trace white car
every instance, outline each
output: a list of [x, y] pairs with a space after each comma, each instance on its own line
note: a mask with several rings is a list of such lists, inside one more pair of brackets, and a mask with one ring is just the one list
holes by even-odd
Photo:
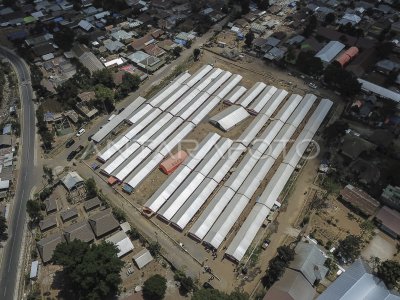
[[311, 82], [310, 84], [309, 82], [309, 86], [314, 89], [317, 89], [318, 88], [316, 84]]
[[76, 134], [77, 137], [79, 137], [85, 133], [85, 128], [84, 130], [83, 128], [79, 130]]

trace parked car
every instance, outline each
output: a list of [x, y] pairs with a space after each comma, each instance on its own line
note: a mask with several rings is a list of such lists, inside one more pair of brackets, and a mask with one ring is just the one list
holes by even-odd
[[267, 239], [265, 240], [264, 241], [262, 247], [264, 250], [267, 249], [268, 245], [269, 247], [270, 241], [271, 240]]
[[83, 128], [81, 128], [76, 134], [77, 137], [79, 137], [85, 133], [85, 129]]
[[316, 89], [319, 87], [314, 83], [310, 82], [309, 85], [311, 88]]
[[68, 140], [66, 144], [66, 148], [70, 148], [75, 142], [75, 140], [71, 138], [71, 139]]
[[77, 154], [83, 150], [85, 148], [81, 145], [79, 146], [78, 147], [75, 151], [76, 153]]
[[75, 150], [71, 152], [67, 157], [67, 161], [71, 161], [77, 154], [77, 153]]

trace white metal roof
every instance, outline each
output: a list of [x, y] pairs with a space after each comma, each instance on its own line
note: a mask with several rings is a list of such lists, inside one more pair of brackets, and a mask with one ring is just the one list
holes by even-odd
[[216, 78], [221, 74], [223, 73], [223, 70], [219, 68], [215, 68], [212, 70], [198, 82], [192, 87], [195, 88], [201, 91], [202, 91]]
[[152, 108], [152, 110], [138, 121], [131, 127], [130, 127], [129, 131], [125, 133], [125, 137], [126, 137], [131, 140], [132, 139], [139, 133], [148, 125], [158, 117], [163, 112], [161, 110], [156, 108], [157, 109]]
[[303, 155], [314, 135], [314, 133], [306, 130], [303, 130], [292, 145], [289, 151], [285, 157], [283, 162], [289, 164], [293, 167], [296, 168], [297, 165]]
[[290, 141], [292, 136], [296, 130], [296, 128], [289, 124], [285, 124], [281, 129], [277, 136], [275, 137], [274, 141], [264, 154], [264, 155], [268, 155], [274, 158], [274, 159], [278, 159], [279, 156], [283, 151], [286, 147], [287, 143]]
[[147, 249], [143, 249], [143, 250], [133, 256], [133, 258], [139, 269], [141, 269], [153, 260], [153, 258], [150, 253]]
[[246, 149], [246, 147], [239, 143], [234, 143], [232, 146], [209, 173], [207, 177], [214, 180], [215, 182], [220, 183], [227, 174], [235, 163], [244, 152]]
[[254, 154], [250, 151], [251, 152], [247, 152], [245, 156], [228, 179], [223, 185], [229, 187], [236, 192], [240, 187], [250, 173], [253, 168], [256, 164], [259, 158], [259, 157], [254, 156]]
[[102, 152], [99, 156], [99, 157], [102, 161], [106, 161], [110, 158], [117, 152], [125, 145], [129, 142], [129, 139], [124, 136], [121, 136], [121, 137], [111, 142], [110, 143]]
[[148, 141], [155, 134], [168, 122], [172, 119], [173, 116], [169, 113], [165, 112], [163, 112], [153, 121], [146, 127], [137, 135], [135, 136], [134, 140], [141, 145], [142, 145]]
[[273, 114], [275, 111], [283, 101], [287, 95], [288, 93], [287, 91], [280, 89], [278, 89], [275, 93], [263, 108], [261, 109], [260, 114], [263, 114], [269, 117], [270, 118]]
[[123, 111], [119, 113], [119, 116], [124, 119], [126, 120], [130, 118], [128, 117], [141, 106], [146, 100], [146, 99], [140, 96], [137, 98], [126, 107], [125, 107]]
[[189, 121], [193, 123], [193, 124], [197, 126], [218, 104], [220, 100], [218, 97], [212, 96], [214, 97], [211, 97], [204, 103], [190, 116]]
[[317, 98], [315, 95], [311, 94], [306, 94], [303, 99], [289, 118], [286, 122], [289, 124], [293, 125], [294, 127], [298, 127], [301, 123], [314, 103]]
[[186, 166], [193, 170], [207, 154], [214, 146], [218, 141], [221, 137], [221, 136], [215, 133], [209, 133], [200, 143], [195, 149], [186, 149], [189, 154], [188, 158], [181, 164]]
[[271, 209], [279, 198], [280, 195], [294, 170], [294, 168], [288, 164], [282, 163], [277, 170], [269, 182], [265, 189], [261, 195], [256, 202], [262, 203], [270, 209]]
[[279, 90], [274, 86], [267, 86], [259, 95], [248, 108], [249, 111], [254, 114], [258, 114], [262, 109], [268, 102], [276, 91]]
[[299, 95], [295, 94], [294, 94], [290, 96], [283, 106], [279, 111], [274, 118], [274, 119], [278, 119], [285, 123], [296, 108], [299, 104], [303, 97]]
[[183, 230], [198, 211], [208, 198], [211, 195], [218, 185], [218, 183], [211, 179], [205, 178], [198, 188], [193, 192], [187, 200], [175, 214], [171, 221], [175, 226]]
[[251, 199], [265, 177], [275, 162], [275, 159], [269, 156], [260, 159], [256, 164], [245, 180], [242, 184], [237, 192], [239, 194], [245, 195], [247, 198]]
[[360, 84], [361, 82], [362, 89], [365, 91], [374, 93], [384, 98], [386, 98], [394, 101], [398, 103], [400, 102], [400, 93], [397, 93], [378, 85], [362, 79], [357, 79]]
[[155, 150], [164, 156], [166, 156], [171, 153], [171, 152], [195, 127], [192, 123], [188, 122], [184, 122], [179, 128], [175, 130], [171, 136], [167, 139], [165, 143], [160, 146], [158, 150]]
[[124, 149], [124, 150], [113, 159], [110, 159], [107, 163], [102, 166], [101, 167], [101, 168], [105, 173], [110, 174], [117, 168], [135, 152], [141, 146], [137, 143], [132, 141]]
[[134, 170], [131, 174], [125, 181], [128, 185], [134, 189], [136, 189], [143, 180], [159, 165], [164, 158], [163, 154], [158, 153], [154, 153], [144, 161], [139, 167]]
[[112, 175], [118, 179], [118, 180], [123, 181], [138, 165], [142, 163], [145, 159], [151, 152], [149, 148], [141, 146], [138, 150], [137, 150], [127, 159], [125, 163], [124, 163], [114, 171], [113, 170]]
[[150, 104], [146, 103], [142, 105], [141, 105], [138, 109], [131, 113], [129, 117], [128, 118], [130, 122], [130, 123], [134, 124], [138, 122], [140, 120], [152, 110], [153, 110], [153, 108]]
[[223, 71], [222, 73], [217, 76], [219, 77], [214, 78], [204, 89], [204, 91], [211, 95], [212, 94], [220, 88], [222, 84], [223, 84], [231, 77], [232, 73], [228, 71]]
[[193, 88], [189, 90], [181, 97], [167, 109], [169, 112], [175, 116], [176, 116], [181, 109], [189, 103], [194, 98], [201, 92], [200, 90]]
[[214, 116], [210, 118], [210, 123], [214, 124], [213, 125], [218, 127], [224, 131], [228, 131], [241, 122], [251, 115], [242, 107], [240, 106], [230, 106], [224, 110]]
[[284, 124], [284, 123], [279, 120], [273, 120], [267, 127], [261, 134], [261, 135], [252, 142], [253, 146], [252, 147], [252, 152], [256, 151], [262, 154], [265, 152], [272, 143]]
[[257, 82], [236, 102], [236, 104], [246, 107], [263, 91], [266, 86], [266, 84], [262, 82]]
[[238, 139], [239, 142], [245, 146], [248, 147], [253, 140], [268, 121], [269, 119], [270, 118], [263, 114], [259, 114], [261, 115], [256, 116], [249, 126], [244, 130]]
[[259, 230], [267, 217], [270, 211], [267, 207], [259, 203], [256, 203], [237, 233], [232, 241], [229, 245], [225, 253], [237, 261], [241, 261], [250, 246], [256, 235]]
[[238, 100], [247, 90], [245, 87], [241, 86], [237, 86], [224, 98], [224, 102], [231, 104], [233, 104], [237, 102]]
[[315, 56], [316, 57], [320, 58], [323, 62], [328, 63], [332, 61], [340, 52], [344, 47], [345, 49], [345, 45], [337, 41], [331, 41], [321, 49]]
[[166, 98], [155, 107], [157, 107], [163, 111], [168, 110], [169, 107], [173, 104], [186, 92], [191, 88], [186, 85], [180, 85], [182, 86], [173, 92], [170, 96]]
[[202, 67], [197, 71], [188, 79], [184, 82], [184, 84], [190, 87], [194, 86], [195, 84], [209, 72], [214, 68], [210, 65], [205, 65]]
[[183, 122], [183, 120], [179, 118], [175, 117], [173, 117], [152, 136], [152, 139], [146, 142], [145, 145], [152, 150], [156, 149], [162, 142], [166, 140], [166, 138], [172, 134]]
[[[232, 91], [237, 84], [241, 81], [242, 77], [241, 75], [235, 74], [234, 74], [221, 86], [215, 91], [214, 95], [222, 99]], [[208, 92], [212, 91], [210, 90], [212, 89], [208, 90], [206, 91]]]
[[205, 176], [200, 173], [192, 172], [167, 201], [161, 208], [157, 213], [162, 216], [165, 220], [170, 220], [192, 194], [200, 185], [205, 178]]
[[159, 209], [167, 200], [190, 173], [191, 169], [183, 165], [182, 165], [176, 169], [160, 187], [148, 200], [143, 206], [155, 212], [157, 212]]
[[193, 171], [198, 172], [206, 176], [209, 174], [216, 164], [220, 161], [222, 157], [228, 150], [232, 145], [233, 141], [227, 138], [221, 138], [196, 167]]
[[153, 106], [153, 107], [158, 105], [161, 102], [167, 97], [173, 93], [181, 86], [181, 83], [190, 77], [189, 73], [186, 72], [181, 74], [178, 78], [173, 81], [167, 86], [164, 88], [148, 101], [149, 104]]
[[106, 136], [120, 124], [125, 120], [121, 117], [117, 115], [106, 123], [93, 135], [91, 139], [95, 142], [98, 143], [102, 141]]
[[30, 273], [30, 277], [28, 278], [32, 279], [36, 278], [38, 274], [39, 262], [39, 261], [35, 260], [37, 261], [33, 261], [31, 265]]
[[210, 245], [216, 249], [220, 246], [235, 223], [236, 222], [250, 200], [244, 195], [236, 194], [226, 207], [225, 209], [210, 229], [203, 241]]
[[304, 128], [305, 129], [311, 131], [315, 134], [322, 122], [325, 118], [331, 108], [333, 104], [333, 102], [328, 99], [322, 99], [321, 101], [314, 112], [309, 119]]
[[222, 187], [211, 201], [204, 210], [200, 216], [189, 230], [190, 234], [198, 239], [202, 240], [219, 216], [235, 193], [233, 190], [227, 187]]
[[117, 256], [121, 257], [125, 255], [134, 249], [134, 247], [130, 239], [126, 234], [125, 232], [121, 231], [117, 232], [117, 233], [106, 239], [106, 241], [112, 243], [117, 247], [118, 251]]
[[180, 106], [181, 110], [175, 115], [178, 116], [184, 120], [188, 119], [190, 115], [192, 115], [206, 100], [210, 97], [209, 93], [201, 92], [195, 97], [187, 104], [182, 108], [182, 106]]

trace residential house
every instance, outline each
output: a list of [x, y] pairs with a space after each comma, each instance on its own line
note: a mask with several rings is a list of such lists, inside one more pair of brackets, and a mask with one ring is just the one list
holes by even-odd
[[397, 211], [390, 208], [386, 206], [383, 206], [378, 212], [375, 217], [376, 222], [379, 224], [380, 229], [386, 233], [390, 236], [396, 239], [400, 238], [400, 213]]
[[320, 58], [322, 62], [326, 65], [330, 63], [345, 47], [345, 45], [337, 41], [331, 41], [315, 55], [315, 57]]
[[154, 44], [148, 44], [150, 45], [146, 45], [143, 49], [143, 51], [152, 56], [156, 57], [160, 57], [166, 54], [166, 52], [161, 48], [158, 45]]
[[64, 223], [77, 217], [78, 217], [78, 212], [76, 207], [73, 207], [73, 208], [65, 210], [60, 212], [60, 215], [61, 219]]
[[75, 223], [64, 229], [64, 235], [67, 242], [70, 242], [76, 239], [80, 240], [84, 242], [89, 243], [93, 241], [94, 240], [94, 236], [93, 232], [91, 228], [86, 220], [85, 220]]
[[69, 192], [79, 187], [84, 185], [84, 181], [80, 175], [77, 172], [73, 171], [71, 172], [70, 172], [61, 179], [61, 181], [64, 186]]
[[146, 46], [150, 44], [155, 43], [155, 41], [151, 34], [149, 34], [137, 39], [135, 39], [131, 42], [129, 46], [134, 50], [138, 51], [143, 49]]
[[376, 212], [380, 205], [380, 203], [360, 188], [355, 187], [349, 183], [345, 188], [340, 191], [340, 196], [342, 200], [348, 203], [359, 211], [366, 216], [371, 216]]
[[158, 44], [157, 42], [157, 46], [164, 50], [168, 52], [172, 51], [175, 48], [179, 46], [172, 41], [173, 40], [167, 39], [162, 41], [161, 40]]
[[322, 294], [317, 297], [317, 300], [352, 300], [359, 299], [400, 300], [398, 295], [392, 293], [386, 286], [381, 279], [373, 275], [371, 268], [362, 259], [357, 259], [354, 263], [333, 282]]
[[49, 214], [57, 211], [58, 207], [57, 206], [57, 202], [54, 194], [51, 194], [47, 199], [46, 198], [44, 202], [46, 209], [46, 213]]
[[96, 237], [98, 238], [117, 230], [119, 227], [119, 223], [112, 214], [111, 209], [107, 209], [90, 216], [89, 219], [89, 223]]
[[388, 185], [383, 191], [380, 198], [381, 202], [385, 205], [393, 209], [400, 211], [400, 187], [396, 186]]
[[144, 248], [141, 251], [134, 255], [132, 259], [134, 260], [138, 268], [141, 269], [143, 268], [153, 260], [153, 258], [148, 250]]
[[100, 207], [101, 203], [101, 201], [98, 197], [94, 197], [94, 198], [87, 200], [84, 203], [84, 209], [87, 213], [88, 212], [98, 207]]
[[52, 228], [57, 227], [57, 220], [55, 215], [51, 215], [46, 217], [42, 220], [39, 222], [39, 227], [42, 232], [46, 231]]
[[63, 241], [62, 235], [58, 233], [52, 235], [42, 239], [41, 240], [37, 242], [37, 248], [40, 255], [42, 259], [43, 263], [47, 263], [52, 259], [53, 255], [54, 252], [58, 244], [62, 243]]
[[362, 153], [371, 151], [376, 149], [376, 145], [375, 145], [364, 139], [350, 134], [346, 134], [343, 139], [342, 146], [341, 144], [340, 150], [343, 155], [352, 160], [354, 160], [359, 157]]
[[379, 72], [386, 74], [386, 75], [393, 71], [399, 70], [400, 68], [400, 63], [398, 63], [389, 59], [384, 59], [379, 61], [375, 64], [376, 71], [377, 70]]
[[104, 68], [104, 66], [98, 58], [84, 45], [78, 43], [73, 46], [72, 51], [82, 64], [92, 73], [96, 71], [100, 70]]
[[118, 257], [122, 257], [131, 252], [134, 248], [134, 247], [130, 239], [127, 234], [123, 231], [119, 231], [105, 240], [105, 241], [113, 244], [117, 247], [118, 251], [117, 255]]

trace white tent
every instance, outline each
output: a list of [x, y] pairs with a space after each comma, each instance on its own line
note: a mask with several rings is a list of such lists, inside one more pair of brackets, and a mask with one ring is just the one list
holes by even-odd
[[98, 157], [98, 159], [104, 162], [105, 162], [110, 158], [116, 153], [124, 147], [129, 141], [129, 139], [124, 136], [122, 136], [116, 140], [112, 141], [107, 148], [103, 149], [103, 150]]
[[197, 82], [213, 69], [214, 68], [210, 65], [205, 65], [202, 67], [197, 71], [188, 79], [183, 83], [189, 87], [190, 87], [194, 86]]
[[[214, 92], [211, 91], [213, 91], [213, 87], [217, 85], [217, 81], [216, 79], [215, 84], [213, 83], [210, 84], [210, 88], [209, 86], [205, 91], [216, 96], [222, 99], [232, 91], [237, 84], [241, 81], [242, 77], [241, 75], [235, 74], [230, 76], [228, 80]], [[225, 72], [225, 74], [229, 74], [231, 72]]]
[[253, 154], [256, 150], [259, 154], [263, 154], [268, 148], [272, 143], [284, 124], [284, 123], [279, 120], [273, 120], [267, 127], [261, 134], [261, 135], [252, 142], [253, 145], [251, 149], [252, 149]]
[[253, 152], [247, 152], [245, 156], [228, 179], [223, 185], [229, 187], [236, 192], [240, 187], [257, 162], [260, 157], [259, 156], [255, 156]]
[[333, 102], [328, 99], [322, 99], [318, 106], [314, 112], [305, 126], [304, 129], [312, 132], [315, 134], [322, 122], [325, 118], [327, 115], [333, 104]]
[[220, 100], [219, 97], [213, 96], [212, 96], [204, 103], [190, 116], [189, 121], [193, 123], [193, 124], [197, 126], [218, 104]]
[[155, 119], [162, 113], [162, 110], [158, 109], [152, 109], [149, 113], [144, 116], [131, 127], [129, 131], [125, 133], [125, 137], [129, 139], [129, 140], [133, 139], [136, 135], [149, 125]]
[[151, 140], [147, 141], [145, 144], [149, 149], [154, 150], [169, 136], [183, 123], [183, 119], [176, 117], [174, 117], [170, 120], [162, 127], [152, 136]]
[[172, 119], [173, 116], [169, 113], [163, 112], [165, 113], [160, 114], [157, 118], [136, 136], [135, 136], [134, 140], [141, 145], [142, 145], [149, 140], [155, 134], [168, 122]]
[[242, 133], [238, 139], [239, 142], [245, 146], [248, 147], [253, 140], [265, 125], [268, 121], [269, 119], [266, 115], [262, 114], [261, 114], [254, 118], [254, 119], [250, 124]]
[[188, 119], [190, 115], [191, 115], [204, 103], [209, 99], [210, 95], [205, 92], [201, 92], [195, 97], [187, 104], [183, 107], [181, 105], [181, 107], [180, 111], [175, 115], [177, 116], [184, 120]]
[[293, 112], [294, 112], [296, 108], [302, 99], [302, 96], [295, 94], [294, 94], [289, 97], [289, 98], [285, 103], [281, 109], [279, 111], [274, 118], [277, 119], [278, 119], [285, 123]]
[[266, 86], [266, 84], [262, 82], [257, 82], [235, 103], [243, 107], [247, 107], [264, 89]]
[[210, 123], [224, 131], [228, 131], [230, 130], [235, 126], [246, 119], [246, 118], [250, 116], [250, 115], [243, 107], [239, 106], [230, 106], [221, 112], [210, 118]]
[[315, 95], [311, 94], [306, 94], [303, 99], [297, 107], [296, 109], [286, 122], [287, 123], [293, 125], [294, 127], [298, 127], [301, 123], [314, 103], [317, 98]]
[[181, 164], [186, 166], [193, 170], [207, 154], [214, 146], [218, 141], [221, 137], [221, 136], [215, 133], [209, 133], [195, 149], [187, 149], [187, 152], [190, 152], [189, 159], [186, 160]]
[[149, 148], [142, 146], [137, 150], [121, 165], [115, 170], [112, 173], [113, 176], [119, 180], [122, 181], [138, 166], [141, 164], [152, 151]]
[[253, 102], [248, 108], [248, 110], [251, 114], [256, 115], [257, 115], [268, 102], [276, 91], [277, 91], [277, 88], [273, 86], [267, 86]]
[[288, 94], [288, 92], [284, 90], [280, 89], [278, 89], [275, 93], [263, 108], [261, 109], [260, 114], [263, 114], [269, 117], [270, 118], [273, 114], [275, 111], [283, 101]]
[[224, 99], [224, 103], [228, 104], [232, 104], [236, 103], [242, 95], [244, 95], [247, 90], [245, 87], [241, 86], [237, 86], [227, 95], [226, 95]]
[[148, 101], [146, 102], [148, 103], [154, 107], [164, 100], [166, 98], [172, 94], [181, 86], [184, 81], [191, 77], [190, 73], [185, 72], [180, 75], [173, 81], [169, 85], [164, 88]]
[[138, 149], [141, 148], [139, 144], [133, 141], [131, 141], [123, 150], [121, 153], [116, 154], [114, 158], [109, 160], [105, 164], [101, 166], [101, 170], [105, 173], [109, 175], [110, 174], [117, 168], [127, 159]]

